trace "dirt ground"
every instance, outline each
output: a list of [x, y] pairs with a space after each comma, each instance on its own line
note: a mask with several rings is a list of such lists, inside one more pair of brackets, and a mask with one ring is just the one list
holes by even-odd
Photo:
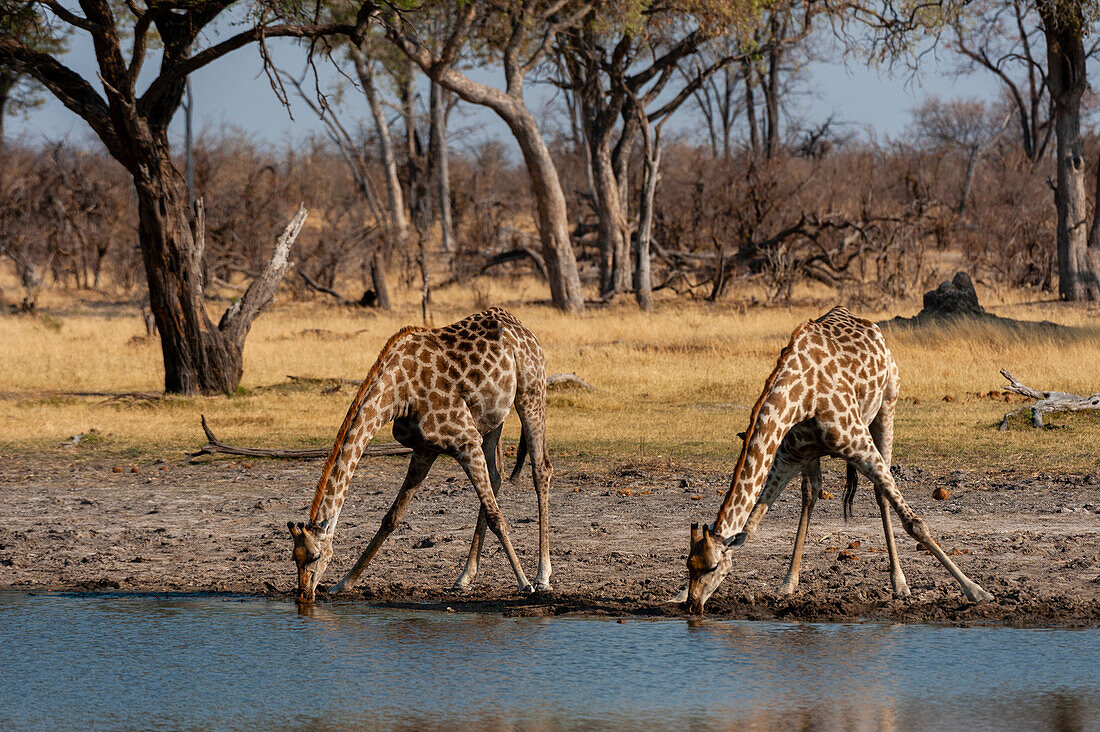
[[[799, 591], [792, 599], [774, 594], [787, 566], [799, 510], [798, 484], [792, 484], [765, 519], [758, 534], [739, 551], [739, 563], [706, 607], [709, 615], [719, 617], [842, 620], [862, 618], [961, 623], [989, 622], [1014, 625], [1095, 625], [1100, 623], [1100, 474], [1054, 475], [1018, 472], [933, 474], [914, 467], [895, 466], [898, 482], [910, 502], [963, 571], [996, 596], [995, 603], [972, 605], [936, 560], [899, 532], [902, 565], [914, 594], [907, 602], [891, 598], [881, 525], [870, 486], [862, 481], [854, 521], [841, 519], [842, 464], [826, 460], [825, 487], [838, 497], [818, 502], [804, 558]], [[320, 467], [319, 462], [230, 459], [128, 463], [63, 448], [49, 455], [22, 454], [0, 461], [0, 588], [24, 591], [227, 592], [290, 597], [295, 581], [286, 520], [304, 520]], [[461, 594], [449, 590], [464, 562], [476, 517], [476, 496], [453, 460], [441, 458], [401, 523], [352, 594], [341, 598], [390, 607], [417, 606], [538, 615], [564, 613], [674, 615], [682, 611], [663, 602], [683, 587], [690, 521], [713, 521], [729, 473], [703, 473], [674, 466], [640, 468], [624, 465], [594, 473], [558, 458], [551, 499], [552, 593], [521, 598], [498, 541], [490, 539], [472, 590]], [[405, 457], [370, 460], [359, 469], [336, 535], [335, 558], [321, 586], [337, 581], [369, 541], [404, 475]], [[502, 505], [527, 575], [533, 579], [537, 557], [537, 511], [528, 470], [519, 488], [505, 484]], [[949, 501], [933, 501], [932, 490], [941, 485], [952, 491]]]

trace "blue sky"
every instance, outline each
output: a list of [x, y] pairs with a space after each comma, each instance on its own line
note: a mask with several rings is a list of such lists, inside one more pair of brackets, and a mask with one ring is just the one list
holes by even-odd
[[[930, 60], [915, 79], [906, 71], [891, 74], [888, 70], [868, 68], [856, 60], [845, 64], [816, 62], [810, 66], [805, 92], [798, 97], [796, 115], [808, 123], [819, 122], [833, 114], [848, 132], [880, 139], [902, 135], [910, 120], [910, 111], [931, 94], [942, 98], [969, 97], [993, 98], [999, 91], [990, 75], [955, 75], [951, 59]], [[197, 130], [216, 130], [227, 126], [237, 128], [258, 141], [274, 145], [291, 144], [323, 129], [320, 123], [300, 101], [291, 105], [290, 114], [277, 100], [263, 74], [259, 55], [254, 45], [239, 50], [192, 75]], [[44, 105], [25, 116], [7, 119], [6, 134], [34, 143], [64, 139], [80, 143], [93, 135], [80, 118], [49, 97]], [[473, 144], [494, 137], [513, 145], [508, 129], [486, 110], [466, 106], [453, 123], [463, 129], [459, 144]], [[63, 60], [87, 79], [95, 80], [95, 66], [90, 41], [77, 37]], [[271, 41], [274, 57], [289, 71], [301, 70], [303, 52], [290, 41]], [[339, 112], [348, 124], [369, 114], [360, 94], [348, 94]], [[700, 123], [687, 105], [673, 122], [681, 134], [692, 134]], [[533, 87], [528, 95], [528, 104], [537, 112], [546, 107], [550, 93], [548, 86]], [[331, 69], [323, 69], [322, 82], [331, 85], [341, 81], [340, 75]], [[489, 82], [496, 76], [490, 69], [473, 74]], [[156, 69], [151, 59], [144, 68]], [[182, 130], [179, 114], [175, 127]]]

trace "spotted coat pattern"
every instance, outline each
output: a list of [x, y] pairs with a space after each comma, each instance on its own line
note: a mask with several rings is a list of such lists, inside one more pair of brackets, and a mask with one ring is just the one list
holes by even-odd
[[927, 547], [957, 579], [970, 600], [990, 600], [991, 596], [967, 578], [932, 540], [926, 526], [904, 500], [889, 471], [893, 440], [893, 423], [900, 382], [897, 367], [880, 330], [869, 321], [855, 317], [843, 307], [836, 307], [820, 318], [803, 323], [794, 331], [755, 406], [729, 489], [719, 509], [713, 527], [693, 525], [689, 561], [689, 586], [685, 596], [691, 609], [698, 613], [733, 565], [734, 550], [754, 533], [765, 513], [791, 479], [803, 470], [803, 510], [790, 567], [780, 591], [789, 594], [796, 589], [802, 548], [810, 516], [820, 485], [820, 458], [825, 455], [838, 456], [872, 480], [886, 536], [894, 593], [904, 597], [910, 593], [899, 564], [890, 521], [889, 507], [897, 513], [906, 531]]
[[331, 551], [332, 536], [354, 472], [366, 446], [383, 425], [392, 421], [395, 439], [414, 450], [406, 478], [380, 528], [352, 570], [332, 589], [334, 593], [350, 588], [397, 524], [437, 456], [445, 453], [457, 459], [475, 487], [482, 509], [465, 569], [455, 585], [464, 589], [475, 576], [486, 525], [499, 537], [523, 591], [531, 590], [510, 540], [507, 525], [495, 498], [501, 484], [499, 439], [503, 423], [514, 404], [523, 428], [514, 479], [529, 451], [539, 503], [540, 559], [536, 585], [549, 590], [548, 496], [552, 467], [545, 450], [545, 358], [537, 338], [508, 311], [494, 307], [440, 329], [405, 328], [390, 338], [352, 404], [317, 488], [308, 525], [291, 525], [299, 571], [299, 599], [310, 602]]

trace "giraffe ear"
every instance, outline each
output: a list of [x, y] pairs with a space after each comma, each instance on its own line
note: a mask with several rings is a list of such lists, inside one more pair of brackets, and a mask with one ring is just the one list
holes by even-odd
[[739, 547], [744, 544], [747, 538], [747, 532], [742, 531], [725, 540], [724, 542], [724, 546], [728, 547], [732, 546]]
[[699, 527], [699, 523], [692, 523], [691, 528], [691, 541], [693, 545], [701, 540], [702, 536]]
[[297, 530], [293, 521], [287, 521], [287, 527], [293, 538], [297, 538], [300, 532]]

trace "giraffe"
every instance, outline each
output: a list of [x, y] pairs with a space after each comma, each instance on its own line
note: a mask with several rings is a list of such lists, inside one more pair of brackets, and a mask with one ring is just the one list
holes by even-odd
[[294, 542], [293, 555], [297, 566], [299, 603], [313, 603], [318, 584], [331, 559], [333, 536], [352, 477], [365, 446], [385, 423], [392, 421], [394, 438], [413, 450], [407, 474], [381, 526], [351, 570], [331, 589], [334, 594], [350, 589], [400, 521], [414, 495], [440, 453], [456, 458], [473, 484], [482, 505], [464, 570], [454, 587], [465, 590], [476, 576], [486, 525], [499, 537], [522, 592], [533, 592], [509, 538], [507, 524], [495, 498], [500, 488], [501, 430], [513, 403], [523, 426], [516, 465], [509, 479], [516, 480], [529, 451], [538, 503], [540, 556], [535, 585], [539, 591], [550, 591], [551, 566], [549, 553], [548, 508], [549, 485], [553, 470], [545, 449], [545, 357], [536, 337], [510, 313], [495, 306], [449, 326], [432, 330], [414, 326], [401, 329], [387, 341], [351, 404], [320, 477], [306, 524], [287, 522]]
[[[890, 519], [890, 506], [898, 515], [906, 532], [929, 549], [961, 585], [970, 601], [990, 601], [993, 596], [969, 579], [936, 544], [922, 519], [907, 505], [890, 473], [895, 409], [899, 391], [898, 369], [880, 331], [872, 322], [852, 316], [844, 307], [835, 307], [822, 317], [802, 323], [791, 336], [752, 411], [749, 425], [732, 478], [731, 486], [719, 508], [714, 526], [693, 524], [688, 562], [689, 584], [673, 601], [685, 602], [692, 613], [702, 613], [704, 605], [734, 565], [734, 550], [748, 539], [791, 478], [803, 471], [802, 509], [790, 565], [778, 592], [789, 595], [797, 588], [799, 567], [808, 524], [820, 486], [820, 457], [827, 454], [841, 458], [872, 481], [881, 516], [889, 558], [891, 581], [895, 596], [908, 597], [910, 592], [899, 562]], [[846, 516], [855, 487], [855, 476], [850, 470], [844, 499]]]

